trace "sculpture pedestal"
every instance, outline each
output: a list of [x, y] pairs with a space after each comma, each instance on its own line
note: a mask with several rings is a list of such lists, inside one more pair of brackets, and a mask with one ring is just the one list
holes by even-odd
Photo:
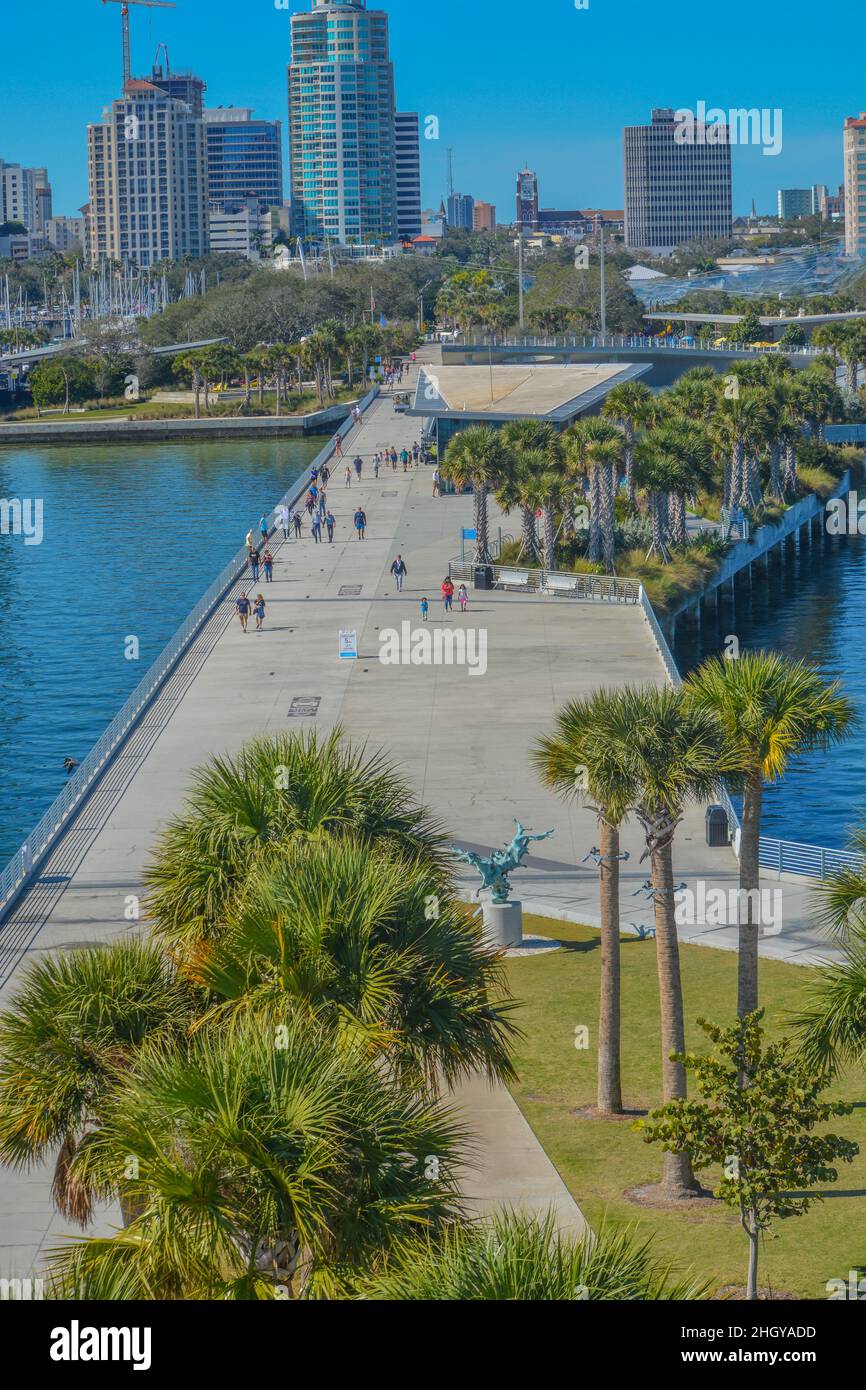
[[522, 943], [522, 904], [517, 899], [503, 903], [484, 902], [483, 907], [483, 938], [489, 945], [499, 948], [519, 947]]

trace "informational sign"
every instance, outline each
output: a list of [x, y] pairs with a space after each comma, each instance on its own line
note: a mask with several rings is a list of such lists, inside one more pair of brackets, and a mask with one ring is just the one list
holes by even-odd
[[341, 659], [357, 659], [358, 653], [357, 630], [340, 630], [339, 635], [339, 655]]

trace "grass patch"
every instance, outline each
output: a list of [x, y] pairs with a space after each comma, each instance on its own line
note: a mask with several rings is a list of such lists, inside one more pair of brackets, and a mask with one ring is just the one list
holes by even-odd
[[653, 557], [647, 560], [643, 548], [622, 552], [617, 558], [617, 577], [636, 579], [643, 583], [647, 594], [657, 613], [673, 612], [685, 600], [702, 591], [719, 567], [719, 561], [697, 546], [686, 550], [673, 552], [671, 562], [665, 565]]
[[[526, 933], [553, 936], [565, 942], [565, 949], [548, 955], [508, 959], [505, 965], [518, 1006], [514, 1018], [526, 1035], [514, 1050], [518, 1080], [511, 1088], [514, 1098], [592, 1226], [604, 1218], [636, 1224], [642, 1235], [653, 1234], [658, 1250], [719, 1286], [745, 1283], [747, 1242], [735, 1213], [720, 1204], [685, 1214], [639, 1207], [623, 1198], [623, 1191], [661, 1177], [661, 1147], [646, 1145], [628, 1122], [577, 1118], [572, 1112], [595, 1103], [596, 1053], [574, 1049], [575, 1025], [588, 1025], [591, 1043], [597, 1034], [600, 955], [598, 930], [527, 915], [523, 921]], [[863, 1217], [864, 1195], [828, 1198], [802, 1217], [775, 1223], [776, 1238], [768, 1238], [761, 1252], [759, 1283], [806, 1298], [827, 1298], [826, 1282], [864, 1264]], [[622, 939], [622, 1033], [624, 1105], [648, 1110], [661, 1103], [661, 1081], [658, 996], [654, 942]], [[687, 1047], [707, 1052], [710, 1045], [695, 1021], [700, 1015], [724, 1026], [734, 1021], [736, 1010], [736, 955], [732, 952], [681, 944]], [[806, 985], [816, 972], [801, 967], [760, 959], [760, 987], [768, 1033], [781, 1035], [786, 1018], [801, 1005]], [[841, 1164], [837, 1190], [866, 1192], [866, 1106], [833, 1121], [833, 1131], [861, 1143], [861, 1153], [851, 1165]], [[862, 1072], [853, 1072], [833, 1087], [835, 1097], [862, 1102], [866, 1085]], [[709, 1187], [716, 1175], [710, 1169], [702, 1178]]]
[[[37, 413], [35, 407], [20, 408], [0, 415], [0, 420], [10, 422], [70, 423], [85, 421], [115, 419], [145, 419], [164, 420], [195, 418], [194, 402], [173, 402], [144, 399], [138, 402], [122, 400], [108, 400], [101, 405], [87, 402], [84, 409], [73, 407], [67, 416], [57, 411]], [[220, 399], [220, 395], [212, 396], [209, 409], [205, 410], [203, 394], [201, 402], [201, 418], [259, 418], [276, 416], [274, 392], [266, 392], [264, 404], [260, 404], [254, 391], [249, 409], [241, 410], [242, 398]], [[321, 410], [316, 392], [306, 392], [300, 395], [296, 393], [282, 403], [281, 416], [304, 416]], [[359, 389], [338, 388], [335, 400], [326, 399], [324, 409], [360, 399]]]

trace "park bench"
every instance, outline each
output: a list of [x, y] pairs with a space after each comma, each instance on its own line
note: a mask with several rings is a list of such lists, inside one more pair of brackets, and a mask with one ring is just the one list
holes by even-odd
[[507, 569], [500, 569], [496, 582], [496, 587], [511, 587], [523, 589], [528, 589], [530, 578], [529, 572]]
[[547, 574], [543, 592], [554, 595], [560, 593], [575, 595], [578, 587], [578, 577], [561, 575]]

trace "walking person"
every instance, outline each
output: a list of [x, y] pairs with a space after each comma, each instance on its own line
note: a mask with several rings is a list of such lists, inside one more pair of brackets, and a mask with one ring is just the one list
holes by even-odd
[[266, 516], [263, 514], [260, 519], [259, 528], [263, 543], [267, 540], [269, 528]]
[[253, 531], [251, 528], [247, 534], [245, 540], [245, 545], [249, 553], [254, 547], [254, 536]]
[[262, 625], [264, 620], [266, 608], [264, 597], [260, 592], [256, 598], [253, 608], [253, 612], [256, 620], [256, 631], [262, 630]]
[[266, 548], [262, 557], [262, 562], [264, 573], [265, 582], [268, 583], [272, 582], [273, 576], [273, 557], [269, 548]]
[[323, 488], [326, 487], [330, 477], [330, 469], [325, 465], [321, 468], [321, 473], [320, 475]]
[[259, 578], [260, 557], [260, 553], [258, 549], [254, 547], [250, 552], [249, 557], [249, 561], [253, 582], [258, 582]]
[[340, 458], [343, 456], [342, 441], [342, 436], [339, 432], [335, 437], [335, 453], [336, 457]]
[[403, 466], [403, 472], [406, 473], [408, 468], [409, 454], [404, 445], [404, 447], [399, 455]]
[[397, 591], [401, 593], [403, 586], [403, 582], [408, 572], [405, 562], [399, 553], [389, 569], [395, 578]]
[[428, 621], [429, 603], [427, 597], [421, 597], [420, 604], [421, 619], [424, 623]]
[[354, 460], [354, 467], [357, 478], [360, 481], [362, 473], [363, 461], [362, 456], [356, 456]]
[[374, 478], [378, 480], [380, 467], [380, 457], [379, 453], [374, 454], [373, 464]]
[[390, 456], [392, 468], [392, 471], [396, 471], [397, 468], [398, 456], [397, 452], [393, 445], [391, 447]]
[[278, 522], [282, 532], [284, 540], [289, 540], [290, 516], [288, 508], [284, 503], [279, 507], [278, 518]]
[[329, 510], [325, 516], [325, 523], [328, 533], [328, 539], [329, 543], [333, 543], [333, 539], [335, 523], [335, 518]]
[[438, 468], [435, 468], [432, 476], [433, 488], [432, 495], [435, 497], [441, 495], [440, 490], [440, 477]]
[[314, 500], [311, 493], [308, 493], [305, 501], [305, 505], [308, 515], [311, 516], [314, 509]]
[[241, 595], [236, 601], [235, 605], [243, 632], [247, 632], [247, 625], [249, 616], [251, 609], [251, 604], [249, 598], [245, 595]]
[[292, 519], [294, 531], [295, 539], [299, 540], [301, 536], [302, 524], [302, 517], [300, 512], [296, 510]]
[[351, 467], [347, 464], [345, 471], [345, 488], [351, 488]]
[[452, 611], [453, 604], [454, 586], [449, 575], [442, 582], [441, 588], [444, 604], [444, 611], [447, 613]]
[[461, 583], [458, 590], [457, 598], [461, 613], [465, 613], [468, 603], [468, 593], [465, 584]]
[[317, 512], [312, 520], [311, 529], [312, 537], [315, 543], [320, 543], [321, 539], [321, 519]]
[[367, 522], [366, 514], [363, 508], [359, 507], [354, 514], [354, 523], [356, 530], [358, 540], [365, 540], [365, 530]]
[[413, 463], [417, 466], [419, 458], [420, 450], [419, 444], [416, 440], [413, 445], [412, 452]]

